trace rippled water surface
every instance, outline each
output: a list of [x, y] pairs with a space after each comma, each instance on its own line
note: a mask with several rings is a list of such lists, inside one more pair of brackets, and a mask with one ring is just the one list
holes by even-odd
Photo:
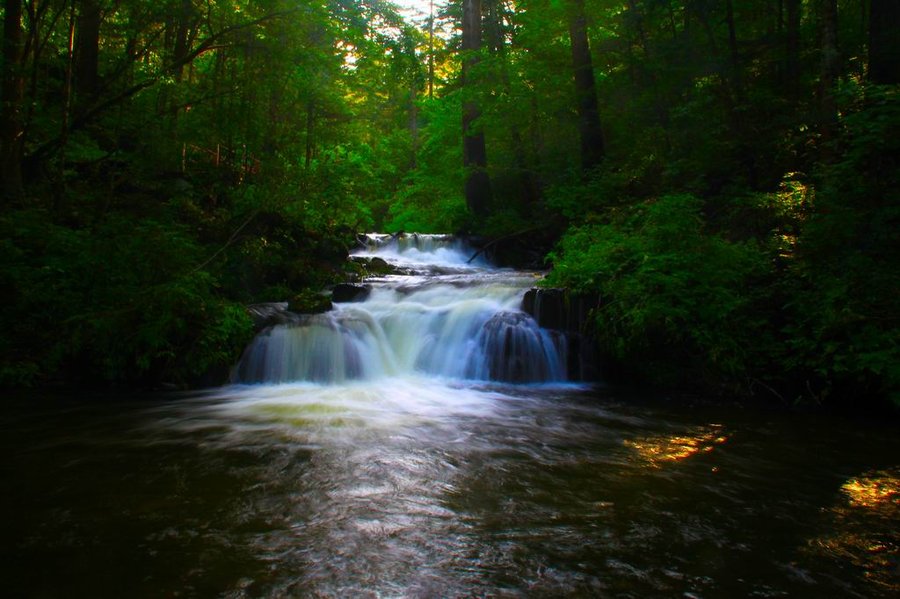
[[890, 597], [898, 591], [900, 453], [896, 427], [813, 416], [723, 408], [678, 406], [577, 386], [495, 386], [408, 377], [358, 385], [236, 386], [192, 396], [91, 400], [7, 399], [2, 420], [3, 595], [45, 597], [283, 596], [388, 597], [648, 597], [827, 596]]

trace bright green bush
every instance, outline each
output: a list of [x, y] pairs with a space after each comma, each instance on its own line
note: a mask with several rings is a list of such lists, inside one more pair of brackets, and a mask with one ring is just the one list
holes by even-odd
[[754, 241], [734, 243], [705, 232], [700, 199], [687, 195], [671, 195], [630, 208], [611, 211], [603, 221], [571, 229], [551, 256], [554, 269], [545, 284], [567, 287], [574, 291], [599, 293], [602, 299], [593, 319], [602, 348], [647, 379], [660, 384], [684, 383], [700, 375], [711, 384], [725, 380], [745, 382], [751, 376], [754, 349], [769, 343], [764, 321], [754, 314], [753, 306], [759, 294], [757, 289], [770, 267], [765, 253]]

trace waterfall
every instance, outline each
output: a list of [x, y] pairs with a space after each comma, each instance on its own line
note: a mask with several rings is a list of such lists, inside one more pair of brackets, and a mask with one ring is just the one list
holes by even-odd
[[521, 310], [522, 297], [534, 281], [534, 274], [495, 268], [483, 261], [468, 261], [475, 252], [456, 237], [445, 235], [369, 235], [356, 255], [381, 258], [408, 273], [370, 279], [371, 293], [361, 302], [336, 303], [334, 309], [326, 314], [300, 316], [296, 322], [273, 326], [259, 333], [246, 349], [232, 376], [235, 383], [282, 383], [302, 381], [331, 384], [413, 375], [469, 380], [526, 383], [566, 381], [566, 344], [562, 333], [541, 329], [532, 317]]

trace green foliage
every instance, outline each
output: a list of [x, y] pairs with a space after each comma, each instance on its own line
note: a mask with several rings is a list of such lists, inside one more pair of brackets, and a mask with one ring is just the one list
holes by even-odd
[[705, 231], [701, 214], [702, 202], [690, 195], [671, 195], [627, 209], [612, 210], [603, 221], [570, 229], [551, 256], [555, 268], [545, 282], [552, 286], [565, 286], [576, 292], [601, 294], [601, 304], [594, 316], [598, 337], [605, 349], [655, 383], [685, 383], [700, 372], [708, 384], [750, 376], [753, 367], [750, 347], [765, 343], [765, 324], [753, 315], [754, 289], [768, 269], [765, 253], [753, 242], [733, 243]]
[[0, 353], [6, 366], [3, 373], [4, 383], [28, 383], [38, 376], [66, 372], [76, 380], [122, 382], [165, 380], [184, 383], [212, 368], [230, 364], [251, 331], [251, 322], [241, 307], [217, 297], [216, 280], [207, 272], [195, 268], [204, 253], [180, 226], [151, 220], [137, 222], [116, 214], [78, 231], [53, 224], [43, 211], [22, 211], [6, 214], [1, 222], [7, 259], [0, 266], [3, 288], [14, 289], [13, 301], [3, 315], [4, 337]]
[[462, 142], [459, 121], [461, 106], [457, 95], [439, 102], [425, 100], [421, 102], [421, 140], [416, 152], [416, 168], [407, 172], [391, 199], [382, 223], [384, 230], [392, 232], [401, 231], [431, 233], [454, 232], [463, 229], [468, 216], [463, 195], [464, 172], [462, 166], [461, 146]]
[[900, 316], [900, 274], [897, 267], [897, 257], [900, 253], [900, 163], [900, 96], [895, 88], [858, 88], [849, 95], [840, 143], [843, 151], [838, 160], [820, 167], [818, 176], [821, 182], [810, 216], [798, 240], [798, 258], [790, 269], [797, 288], [791, 307], [796, 317], [791, 327], [792, 360], [796, 366], [812, 373], [818, 395], [827, 396], [837, 388], [846, 393], [888, 395], [900, 406]]

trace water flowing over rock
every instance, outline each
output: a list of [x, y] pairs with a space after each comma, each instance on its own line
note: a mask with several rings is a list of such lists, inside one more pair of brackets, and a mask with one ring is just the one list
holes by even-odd
[[468, 372], [472, 378], [514, 382], [536, 382], [565, 379], [565, 350], [564, 335], [540, 328], [532, 317], [522, 312], [499, 312], [490, 318], [482, 327], [476, 340], [477, 351], [472, 354]]
[[298, 316], [288, 310], [288, 302], [270, 302], [248, 305], [246, 309], [254, 323], [254, 327], [259, 331], [271, 326], [289, 324], [297, 322]]
[[263, 331], [251, 342], [233, 373], [235, 383], [274, 383], [299, 382], [330, 383], [418, 375], [446, 378], [521, 383], [561, 382], [567, 380], [567, 346], [564, 333], [541, 328], [533, 317], [521, 310], [523, 294], [534, 283], [534, 273], [494, 268], [482, 259], [469, 262], [473, 252], [463, 241], [448, 235], [366, 235], [364, 247], [353, 254], [355, 258], [386, 261], [397, 274], [369, 277], [365, 286], [341, 285], [334, 290], [335, 309], [323, 314], [299, 316], [296, 321], [276, 325]]
[[522, 310], [532, 316], [540, 327], [565, 333], [568, 358], [567, 368], [570, 378], [577, 380], [595, 380], [600, 378], [597, 370], [598, 360], [596, 348], [591, 332], [592, 311], [600, 306], [600, 297], [595, 294], [574, 294], [565, 289], [555, 288], [532, 288], [525, 293], [522, 303]]

